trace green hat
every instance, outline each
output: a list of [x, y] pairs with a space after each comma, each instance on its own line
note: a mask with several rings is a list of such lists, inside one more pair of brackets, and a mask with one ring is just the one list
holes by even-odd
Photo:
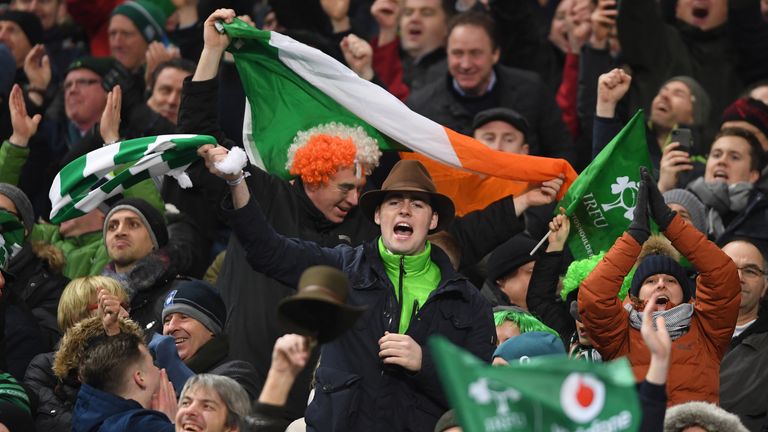
[[167, 41], [167, 36], [164, 29], [165, 23], [170, 14], [166, 13], [167, 7], [161, 6], [159, 1], [155, 2], [147, 0], [130, 0], [118, 6], [113, 10], [112, 15], [123, 15], [130, 19], [142, 35], [147, 43], [154, 41]]
[[0, 211], [0, 270], [6, 269], [11, 257], [12, 257], [22, 249], [22, 245], [24, 241], [24, 225], [12, 214], [5, 211]]
[[67, 73], [74, 70], [81, 69], [86, 69], [90, 70], [103, 78], [114, 66], [115, 60], [110, 57], [98, 57], [84, 56], [73, 61], [69, 66], [67, 70]]

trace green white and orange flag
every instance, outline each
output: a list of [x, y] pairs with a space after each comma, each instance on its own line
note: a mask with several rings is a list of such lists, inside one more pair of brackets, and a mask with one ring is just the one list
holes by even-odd
[[412, 111], [398, 99], [382, 88], [361, 78], [341, 63], [317, 50], [278, 33], [258, 30], [237, 19], [223, 26], [232, 40], [228, 50], [233, 54], [247, 98], [244, 126], [244, 142], [251, 162], [283, 178], [289, 178], [285, 165], [287, 149], [297, 133], [325, 123], [336, 122], [351, 126], [360, 126], [372, 137], [377, 139], [382, 150], [400, 150], [406, 148], [453, 167], [517, 181], [538, 182], [549, 180], [561, 174], [565, 175], [565, 187], [560, 191], [561, 196], [578, 175], [566, 160], [512, 154], [495, 151], [469, 137], [459, 134]]
[[641, 412], [635, 388], [635, 378], [626, 357], [609, 363], [593, 363], [569, 359], [564, 356], [550, 356], [531, 358], [530, 362], [505, 366], [491, 366], [440, 336], [432, 336], [428, 343], [441, 382], [451, 406], [455, 411], [464, 432], [543, 432], [636, 431], [640, 428]]

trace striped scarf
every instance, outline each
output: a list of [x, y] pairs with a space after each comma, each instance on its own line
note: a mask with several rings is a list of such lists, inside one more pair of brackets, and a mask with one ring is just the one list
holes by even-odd
[[[96, 208], [105, 200], [121, 193], [126, 189], [148, 178], [161, 176], [165, 174], [175, 177], [182, 187], [190, 187], [191, 183], [184, 171], [197, 157], [196, 149], [205, 144], [215, 144], [216, 140], [212, 136], [202, 135], [162, 135], [128, 140], [100, 148], [78, 158], [63, 168], [54, 179], [49, 195], [52, 205], [50, 220], [55, 224], [81, 216]], [[121, 165], [127, 165], [128, 168], [116, 174], [112, 172]]]
[[[653, 312], [654, 322], [655, 327], [655, 318], [661, 316], [665, 318], [665, 325], [670, 337], [673, 341], [682, 336], [689, 330], [694, 309], [692, 303], [686, 303], [674, 307], [668, 310]], [[629, 313], [630, 325], [637, 330], [641, 329], [643, 318], [643, 314], [639, 312], [629, 303], [624, 306]]]

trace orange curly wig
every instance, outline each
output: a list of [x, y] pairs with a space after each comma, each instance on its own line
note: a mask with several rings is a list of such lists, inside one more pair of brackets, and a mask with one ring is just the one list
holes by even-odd
[[290, 168], [290, 174], [300, 176], [303, 182], [308, 185], [314, 185], [327, 184], [340, 167], [354, 166], [357, 149], [351, 138], [343, 139], [339, 137], [322, 134], [313, 134], [305, 145], [296, 151], [293, 163]]

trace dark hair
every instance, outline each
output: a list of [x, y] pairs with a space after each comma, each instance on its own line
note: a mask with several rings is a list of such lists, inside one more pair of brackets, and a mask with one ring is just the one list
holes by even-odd
[[448, 34], [449, 36], [456, 27], [463, 26], [471, 26], [478, 27], [485, 31], [491, 41], [492, 52], [498, 50], [498, 39], [495, 21], [486, 13], [472, 10], [454, 16], [449, 22], [448, 27]]
[[160, 73], [167, 68], [173, 68], [182, 70], [190, 74], [194, 74], [196, 68], [196, 64], [190, 60], [182, 58], [173, 58], [173, 59], [160, 63], [153, 72], [147, 85], [151, 92], [153, 92], [155, 84]]
[[142, 354], [138, 347], [144, 343], [137, 334], [122, 332], [114, 336], [100, 338], [88, 347], [79, 366], [79, 373], [81, 382], [108, 393], [117, 394], [123, 389], [125, 372], [131, 366], [141, 361]]
[[762, 170], [764, 163], [765, 153], [757, 137], [751, 131], [736, 127], [729, 127], [721, 130], [715, 137], [713, 144], [720, 138], [733, 136], [734, 137], [739, 137], [747, 141], [750, 147], [750, 164], [751, 170], [755, 170], [759, 172]]

